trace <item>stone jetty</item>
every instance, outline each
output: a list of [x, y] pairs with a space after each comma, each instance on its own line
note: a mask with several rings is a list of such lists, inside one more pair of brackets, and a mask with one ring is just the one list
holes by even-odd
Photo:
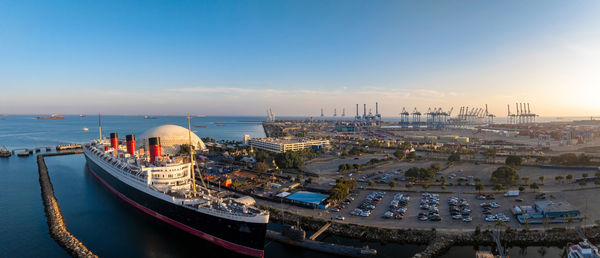
[[64, 248], [69, 254], [75, 257], [98, 257], [94, 253], [89, 250], [86, 246], [68, 231], [57, 200], [54, 194], [53, 187], [49, 177], [48, 170], [43, 157], [51, 156], [77, 154], [81, 154], [83, 151], [66, 151], [68, 152], [51, 153], [41, 154], [37, 156], [38, 169], [39, 173], [39, 180], [41, 188], [41, 192], [48, 224], [50, 234], [60, 246]]

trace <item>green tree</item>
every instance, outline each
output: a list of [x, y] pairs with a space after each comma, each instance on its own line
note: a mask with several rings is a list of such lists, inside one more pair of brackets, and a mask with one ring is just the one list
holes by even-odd
[[494, 190], [502, 190], [503, 189], [503, 185], [501, 184], [497, 184], [495, 185], [494, 186]]
[[510, 155], [506, 158], [505, 163], [507, 165], [513, 167], [520, 166], [522, 163], [522, 158], [519, 156], [514, 155]]
[[430, 165], [430, 169], [434, 171], [435, 172], [437, 172], [441, 170], [441, 164], [436, 162], [437, 163], [433, 163]]
[[561, 182], [562, 181], [564, 177], [559, 175], [560, 176], [555, 176], [555, 180], [558, 182]]
[[407, 154], [406, 157], [408, 159], [412, 160], [416, 159], [417, 155], [416, 156], [416, 152], [411, 152]]
[[522, 177], [521, 179], [526, 185], [530, 179], [530, 177]]
[[330, 189], [329, 194], [330, 192], [330, 198], [337, 201], [340, 201], [346, 198], [346, 197], [349, 193], [351, 189], [355, 188], [357, 186], [357, 182], [354, 180], [336, 180], [336, 185]]
[[588, 177], [588, 174], [587, 173], [583, 173], [582, 175], [582, 179], [583, 177], [584, 179]]
[[400, 160], [404, 158], [405, 157], [405, 153], [404, 150], [398, 149], [392, 154], [396, 157], [396, 158]]
[[539, 179], [543, 185], [544, 179], [545, 181], [545, 176], [540, 176]]
[[498, 168], [492, 173], [492, 178], [496, 178], [495, 182], [497, 183], [512, 184], [517, 180], [519, 179], [519, 175], [515, 170], [513, 167], [507, 166], [503, 166]]
[[370, 181], [369, 184], [369, 186], [373, 187], [377, 185], [376, 184], [374, 181]]
[[566, 177], [567, 180], [571, 181], [573, 178], [574, 177], [570, 174], [569, 173]]
[[389, 188], [393, 188], [396, 187], [396, 182], [395, 181], [391, 181], [387, 184], [391, 187]]
[[536, 190], [540, 188], [538, 184], [535, 182], [531, 184], [530, 187], [531, 189], [535, 191]]
[[430, 169], [416, 167], [412, 167], [405, 172], [405, 176], [415, 178], [421, 180], [428, 180], [432, 179], [435, 175], [435, 172]]

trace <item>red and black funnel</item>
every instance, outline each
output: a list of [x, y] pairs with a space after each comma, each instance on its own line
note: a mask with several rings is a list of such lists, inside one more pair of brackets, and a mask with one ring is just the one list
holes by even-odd
[[118, 149], [119, 145], [118, 135], [115, 131], [115, 133], [111, 133], [110, 135], [111, 143], [111, 147], [115, 149]]
[[160, 137], [152, 137], [148, 139], [149, 143], [150, 160], [151, 162], [155, 162], [157, 157], [158, 157], [162, 156], [161, 149], [160, 141]]
[[135, 135], [131, 134], [132, 135], [126, 135], [127, 153], [132, 154], [130, 155], [135, 155], [136, 151], [136, 146]]

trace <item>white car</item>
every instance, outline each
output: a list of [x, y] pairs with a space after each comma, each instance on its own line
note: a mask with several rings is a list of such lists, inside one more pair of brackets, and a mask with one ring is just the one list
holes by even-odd
[[384, 213], [384, 218], [392, 218], [394, 214], [392, 213], [394, 212], [388, 211]]
[[469, 217], [465, 217], [461, 220], [464, 222], [471, 222], [472, 221], [472, 217], [468, 216]]
[[337, 221], [338, 220], [344, 221], [345, 219], [345, 217], [341, 216], [337, 216], [335, 217]]

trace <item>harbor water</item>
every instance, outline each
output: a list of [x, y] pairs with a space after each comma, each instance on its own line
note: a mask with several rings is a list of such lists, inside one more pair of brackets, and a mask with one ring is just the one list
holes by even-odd
[[[91, 250], [101, 257], [234, 257], [238, 255], [160, 222], [131, 207], [102, 186], [87, 170], [84, 155], [71, 155], [45, 158], [57, 199], [69, 230]], [[67, 253], [50, 237], [39, 185], [35, 156], [21, 157], [0, 158], [0, 257], [68, 257]], [[10, 149], [49, 146], [72, 143], [82, 143], [98, 137], [98, 116], [68, 116], [63, 120], [38, 120], [33, 116], [7, 116], [0, 120], [0, 145]], [[255, 137], [265, 137], [261, 123], [262, 117], [194, 117], [192, 121], [193, 130], [201, 137], [210, 137], [219, 140], [241, 140], [244, 133]], [[105, 136], [112, 132], [117, 132], [121, 135], [140, 134], [151, 127], [167, 124], [187, 126], [186, 118], [171, 116], [146, 119], [142, 116], [103, 116], [102, 129]], [[378, 250], [378, 257], [411, 257], [426, 246], [370, 243], [324, 234], [318, 239], [328, 242], [361, 246], [367, 245]], [[329, 255], [300, 249], [267, 240], [265, 257], [332, 257]], [[540, 247], [509, 248], [510, 257], [556, 257], [562, 254], [563, 248], [549, 248], [539, 251]], [[471, 247], [452, 247], [444, 257], [474, 257], [475, 249]], [[276, 230], [281, 226], [273, 222], [269, 228]]]

